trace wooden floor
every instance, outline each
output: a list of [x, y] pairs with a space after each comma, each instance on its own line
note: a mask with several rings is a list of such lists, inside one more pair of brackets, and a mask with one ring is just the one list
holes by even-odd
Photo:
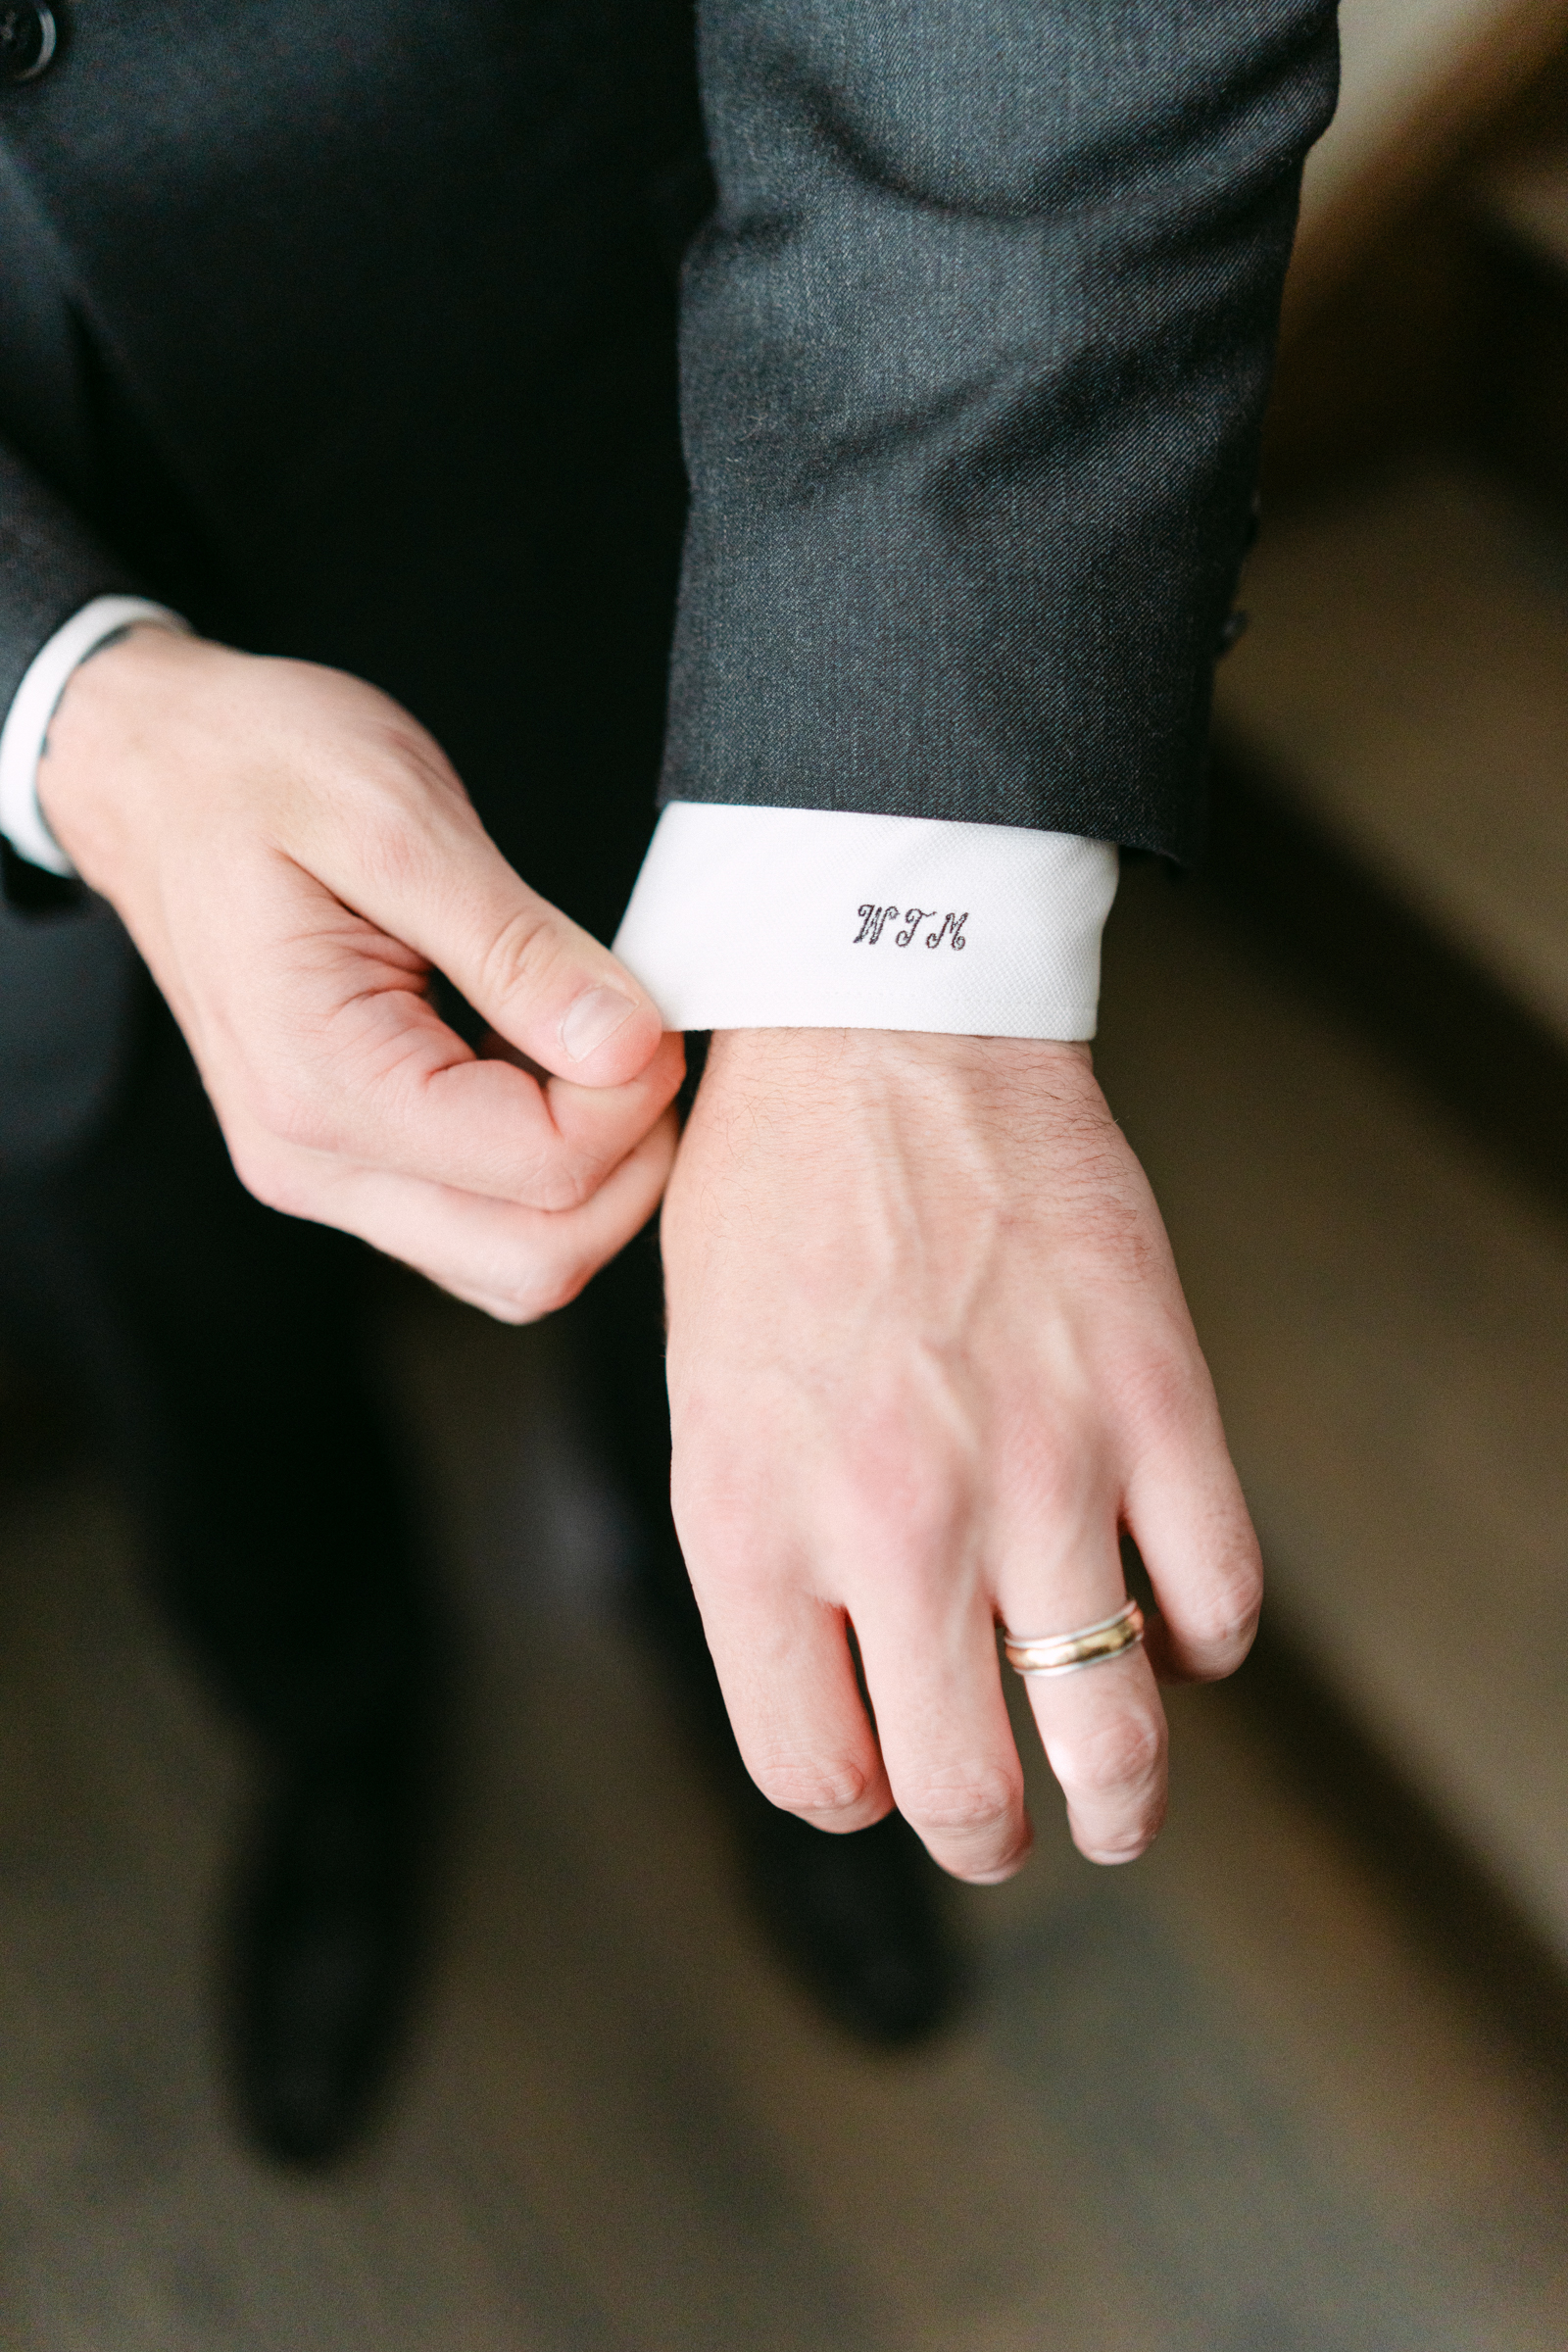
[[1097, 1059], [1112, 1104], [1148, 1167], [1164, 1211], [1268, 1562], [1273, 1612], [1412, 1784], [1477, 1852], [1568, 1972], [1568, 1217], [1513, 1178], [1470, 1134], [1299, 986], [1257, 962], [1182, 889], [1147, 864], [1128, 873], [1107, 938], [1107, 981]]
[[0, 1517], [0, 2340], [9, 2352], [1555, 2352], [1568, 2340], [1568, 2121], [1499, 2023], [1471, 2007], [1333, 1830], [1312, 1815], [1223, 1695], [1186, 1696], [1175, 1709], [1176, 1812], [1147, 1863], [1102, 1874], [1070, 1854], [1050, 1788], [1037, 1785], [1038, 1858], [1009, 1888], [953, 1895], [981, 1966], [974, 2013], [944, 2046], [920, 2057], [870, 2058], [825, 2029], [776, 1972], [734, 1894], [722, 1835], [648, 1670], [610, 1606], [617, 1530], [575, 1453], [547, 1334], [508, 1334], [432, 1299], [402, 1311], [396, 1349], [435, 1460], [452, 1570], [483, 1659], [441, 1969], [394, 2114], [365, 2157], [325, 2185], [279, 2179], [238, 2150], [222, 2111], [205, 2003], [206, 1919], [243, 1788], [242, 1762], [172, 1662], [137, 1595], [133, 1551], [113, 1502], [78, 1470], [9, 1494]]

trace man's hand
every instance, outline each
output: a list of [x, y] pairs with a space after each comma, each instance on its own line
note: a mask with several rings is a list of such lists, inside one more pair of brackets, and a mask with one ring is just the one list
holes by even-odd
[[[1258, 1553], [1153, 1199], [1094, 1080], [1086, 1047], [881, 1032], [760, 1031], [717, 1035], [663, 1207], [677, 1524], [738, 1737], [751, 1772], [773, 1801], [828, 1830], [857, 1830], [898, 1805], [950, 1872], [979, 1882], [1010, 1876], [1031, 1839], [995, 1643], [997, 1619], [1025, 1635], [1065, 1634], [1110, 1614], [1124, 1598], [1119, 1531], [1137, 1540], [1161, 1606], [1150, 1645], [1162, 1672], [1193, 1678], [1226, 1674], [1247, 1651], [1261, 1596]], [[1130, 1860], [1156, 1835], [1165, 1803], [1165, 1731], [1150, 1653], [1141, 1650], [1028, 1689], [1080, 1849], [1099, 1862]], [[852, 1630], [876, 1722], [858, 1694]]]
[[[355, 1233], [507, 1321], [525, 1321], [564, 1303], [651, 1215], [670, 1164], [682, 1053], [645, 993], [605, 949], [525, 887], [491, 844], [438, 746], [396, 703], [349, 676], [302, 663], [255, 659], [145, 627], [85, 662], [66, 689], [39, 771], [40, 804], [57, 839], [84, 878], [116, 906], [171, 1005], [194, 1054], [242, 1180], [268, 1204]], [[432, 967], [444, 973], [492, 1027], [497, 1054], [481, 1059], [441, 1022], [426, 993]], [[503, 1055], [510, 1050], [552, 1076], [543, 1084]]]

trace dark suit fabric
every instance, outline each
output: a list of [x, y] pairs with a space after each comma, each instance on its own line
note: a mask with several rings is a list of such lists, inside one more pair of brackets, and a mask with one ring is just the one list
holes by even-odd
[[[137, 586], [234, 643], [344, 664], [391, 690], [441, 735], [501, 843], [536, 883], [603, 934], [612, 929], [652, 823], [683, 495], [675, 408], [674, 260], [703, 186], [688, 49], [646, 0], [619, 8], [129, 7], [82, 9], [67, 58], [46, 84], [0, 96], [0, 131], [14, 164], [7, 220], [36, 263], [25, 310], [0, 286], [0, 413], [13, 440], [0, 492], [0, 688], [7, 695], [42, 638], [91, 594]], [[431, 1621], [415, 1526], [363, 1345], [359, 1246], [265, 1212], [239, 1191], [184, 1054], [99, 912], [8, 913], [0, 933], [0, 1328], [10, 1345], [55, 1352], [97, 1402], [141, 1511], [165, 1605], [223, 1698], [269, 1742], [364, 1720], [428, 1665]], [[658, 1383], [658, 1326], [640, 1341], [646, 1385]], [[84, 1078], [74, 1096], [56, 1083], [62, 1047]], [[46, 341], [53, 387], [40, 407], [36, 360]]]
[[[1191, 843], [1211, 654], [1239, 560], [1300, 160], [1332, 105], [1336, 46], [1327, 0], [705, 0], [702, 83], [720, 200], [688, 261], [684, 335], [687, 452], [695, 487], [664, 789], [685, 796], [868, 808], [1066, 827], [1177, 853]], [[389, 684], [447, 739], [498, 827], [520, 849], [561, 800], [593, 793], [597, 713], [662, 664], [678, 494], [667, 256], [701, 204], [701, 138], [683, 9], [650, 0], [93, 0], [51, 74], [0, 101], [0, 135], [60, 271], [124, 444], [97, 420], [74, 483], [6, 469], [0, 529], [0, 695], [69, 602], [130, 575], [243, 642], [314, 654]]]
[[665, 795], [685, 799], [836, 807], [1065, 830], [1183, 857], [1195, 847], [1213, 658], [1247, 538], [1259, 430], [1303, 152], [1329, 119], [1338, 77], [1334, 13], [1319, 0], [710, 0], [704, 12], [704, 88], [720, 202], [688, 260], [683, 337], [686, 430], [694, 495], [675, 656]]
[[[674, 418], [674, 336], [666, 181], [697, 139], [682, 18], [648, 0], [517, 7], [513, 0], [98, 0], [75, 13], [69, 54], [46, 77], [0, 102], [0, 133], [55, 240], [82, 342], [87, 460], [65, 499], [13, 479], [0, 543], [0, 693], [64, 605], [129, 578], [233, 642], [337, 663], [388, 687], [442, 737], [507, 847], [548, 867], [563, 809], [633, 796], [646, 831], [682, 490]], [[629, 718], [641, 752], [635, 781], [626, 773]], [[58, 551], [41, 595], [38, 545]]]

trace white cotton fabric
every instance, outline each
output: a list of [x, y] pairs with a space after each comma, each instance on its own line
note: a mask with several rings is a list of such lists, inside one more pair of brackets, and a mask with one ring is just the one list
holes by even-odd
[[189, 624], [163, 606], [138, 597], [118, 595], [95, 598], [75, 613], [41, 648], [23, 677], [0, 731], [0, 833], [25, 861], [61, 876], [72, 877], [75, 871], [47, 825], [37, 800], [37, 772], [51, 721], [71, 675], [107, 638], [135, 623], [148, 621], [188, 634]]
[[1119, 879], [1115, 845], [1056, 832], [970, 822], [822, 810], [675, 803], [662, 814], [613, 949], [658, 1004], [669, 1028], [864, 1027], [1068, 1041], [1092, 1039], [1097, 1023], [1101, 936]]

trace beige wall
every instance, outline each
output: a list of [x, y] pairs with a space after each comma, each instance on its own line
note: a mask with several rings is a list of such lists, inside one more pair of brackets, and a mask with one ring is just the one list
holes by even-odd
[[1303, 200], [1303, 229], [1309, 233], [1424, 105], [1470, 48], [1482, 48], [1519, 13], [1519, 0], [1342, 0], [1343, 88], [1337, 120], [1308, 162]]

